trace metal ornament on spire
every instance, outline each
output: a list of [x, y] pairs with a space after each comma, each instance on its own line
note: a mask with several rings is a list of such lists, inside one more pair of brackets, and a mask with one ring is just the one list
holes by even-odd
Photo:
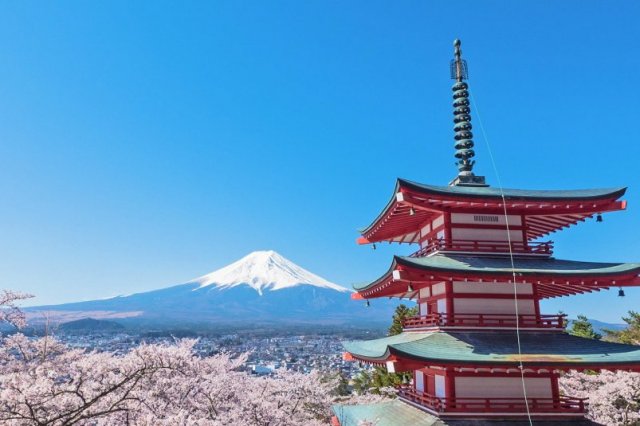
[[480, 176], [475, 176], [472, 170], [475, 163], [476, 162], [472, 159], [475, 155], [470, 112], [468, 84], [463, 81], [468, 78], [468, 71], [466, 61], [461, 58], [461, 41], [457, 38], [454, 42], [454, 58], [451, 62], [451, 78], [457, 81], [452, 87], [453, 95], [453, 105], [455, 141], [455, 147], [456, 151], [455, 156], [458, 160], [456, 164], [459, 172], [457, 177], [449, 185], [468, 186], [486, 186], [484, 177]]

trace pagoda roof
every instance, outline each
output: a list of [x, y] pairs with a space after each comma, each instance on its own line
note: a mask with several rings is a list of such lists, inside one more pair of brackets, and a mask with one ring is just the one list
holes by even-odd
[[435, 416], [396, 399], [391, 401], [382, 403], [358, 405], [333, 405], [332, 409], [339, 421], [341, 426], [359, 426], [363, 420], [376, 420], [376, 426], [444, 426], [447, 424]]
[[[484, 419], [480, 420], [452, 419], [443, 420], [404, 401], [395, 398], [394, 400], [370, 404], [354, 405], [333, 405], [332, 410], [340, 426], [360, 426], [363, 421], [370, 421], [374, 418], [376, 426], [485, 426], [531, 426], [528, 419], [519, 420], [511, 417], [507, 422], [503, 419]], [[586, 418], [564, 418], [560, 420], [535, 419], [535, 426], [602, 426]], [[338, 425], [338, 423], [332, 423], [332, 425]]]
[[372, 362], [384, 362], [390, 359], [401, 359], [430, 362], [438, 365], [471, 366], [493, 365], [517, 367], [521, 362], [526, 367], [550, 367], [572, 369], [618, 367], [628, 369], [640, 369], [640, 347], [573, 336], [565, 333], [520, 332], [521, 355], [518, 355], [518, 339], [515, 331], [486, 332], [480, 331], [466, 332], [405, 332], [398, 335], [367, 341], [353, 341], [343, 342], [343, 346], [354, 358]]
[[359, 295], [354, 297], [370, 298], [397, 295], [406, 291], [407, 281], [411, 281], [417, 291], [420, 287], [420, 283], [430, 283], [455, 280], [511, 280], [514, 272], [518, 278], [524, 282], [534, 282], [539, 284], [539, 295], [543, 298], [588, 292], [612, 286], [639, 285], [640, 263], [617, 263], [587, 262], [535, 257], [515, 257], [512, 264], [509, 256], [496, 257], [443, 254], [435, 254], [427, 257], [411, 257], [395, 256], [390, 268], [383, 276], [372, 282], [353, 286]]
[[419, 229], [427, 222], [444, 212], [468, 212], [504, 214], [505, 204], [509, 214], [524, 214], [531, 218], [527, 223], [527, 239], [534, 239], [585, 220], [597, 213], [626, 209], [626, 202], [615, 201], [626, 193], [626, 187], [602, 189], [548, 190], [503, 189], [484, 186], [438, 186], [421, 184], [398, 178], [392, 197], [382, 211], [370, 225], [359, 230], [362, 235], [357, 242], [363, 244], [383, 241], [412, 243], [419, 240]]
[[533, 190], [500, 188], [485, 186], [439, 186], [422, 184], [403, 179], [398, 179], [399, 186], [409, 188], [427, 194], [450, 196], [456, 196], [470, 198], [486, 198], [501, 199], [503, 192], [506, 199], [511, 200], [577, 200], [582, 201], [621, 197], [626, 191], [626, 187], [594, 189], [560, 190]]

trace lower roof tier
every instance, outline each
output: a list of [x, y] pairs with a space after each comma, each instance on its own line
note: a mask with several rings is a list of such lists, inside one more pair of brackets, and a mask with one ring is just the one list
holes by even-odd
[[377, 363], [393, 360], [419, 361], [444, 366], [471, 367], [488, 366], [517, 367], [521, 362], [526, 367], [545, 367], [561, 369], [623, 369], [640, 370], [640, 347], [578, 337], [563, 333], [554, 333], [520, 332], [520, 356], [518, 349], [518, 338], [516, 332], [503, 331], [499, 332], [409, 332], [374, 340], [343, 342], [344, 349], [355, 359]]
[[[531, 422], [526, 417], [521, 419], [510, 417], [507, 421], [503, 418], [485, 418], [481, 420], [477, 418], [469, 419], [448, 419], [444, 420], [409, 403], [398, 399], [394, 399], [376, 403], [355, 405], [333, 405], [332, 410], [335, 415], [332, 421], [331, 426], [360, 426], [364, 424], [371, 424], [373, 418], [376, 426], [492, 426], [530, 426]], [[596, 426], [601, 425], [585, 418], [579, 418], [563, 417], [559, 419], [540, 418], [536, 417], [534, 422], [535, 426]], [[531, 413], [534, 417], [538, 413]]]
[[374, 419], [377, 426], [446, 426], [446, 423], [435, 416], [396, 399], [375, 404], [351, 405], [333, 405], [332, 410], [336, 416], [337, 423], [332, 423], [341, 426], [358, 426]]
[[391, 266], [385, 274], [373, 282], [361, 285], [353, 285], [356, 292], [352, 297], [356, 299], [397, 296], [412, 297], [415, 293], [407, 293], [408, 283], [411, 283], [411, 288], [416, 292], [422, 287], [438, 282], [447, 281], [456, 281], [511, 282], [515, 272], [516, 282], [537, 284], [538, 295], [542, 298], [578, 294], [618, 286], [639, 286], [640, 263], [607, 263], [574, 261], [551, 258], [514, 258], [513, 265], [509, 256], [495, 257], [488, 257], [445, 254], [436, 254], [428, 257], [409, 257], [395, 256]]

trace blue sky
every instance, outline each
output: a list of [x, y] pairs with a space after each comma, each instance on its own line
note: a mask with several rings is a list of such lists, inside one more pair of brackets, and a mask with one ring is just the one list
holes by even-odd
[[[469, 66], [470, 82], [505, 187], [541, 189], [629, 186], [627, 212], [608, 214], [602, 224], [588, 223], [551, 236], [559, 258], [601, 261], [640, 261], [638, 160], [640, 149], [637, 139], [640, 2], [562, 1], [358, 2], [311, 1], [269, 2], [3, 2], [0, 8], [0, 286], [36, 293], [35, 304], [83, 300], [153, 289], [179, 283], [222, 266], [256, 249], [275, 249], [298, 264], [342, 285], [373, 279], [387, 269], [393, 253], [406, 254], [413, 249], [386, 245], [375, 251], [355, 245], [356, 229], [370, 222], [390, 197], [396, 176], [433, 184], [446, 184], [454, 175], [449, 68], [453, 39], [459, 36]], [[544, 312], [584, 313], [605, 321], [617, 321], [628, 309], [639, 309], [640, 291], [631, 288], [623, 300], [613, 291], [546, 302]], [[497, 184], [481, 133], [476, 131], [477, 171]]]

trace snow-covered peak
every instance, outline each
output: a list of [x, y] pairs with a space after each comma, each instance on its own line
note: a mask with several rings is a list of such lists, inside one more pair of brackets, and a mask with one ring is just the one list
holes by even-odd
[[309, 285], [317, 287], [331, 289], [341, 292], [348, 292], [349, 290], [341, 286], [332, 283], [300, 267], [272, 250], [267, 251], [256, 251], [227, 266], [191, 281], [200, 284], [200, 288], [210, 286], [221, 288], [228, 288], [243, 285], [247, 285], [253, 288], [261, 294], [266, 290], [274, 291], [301, 285]]

